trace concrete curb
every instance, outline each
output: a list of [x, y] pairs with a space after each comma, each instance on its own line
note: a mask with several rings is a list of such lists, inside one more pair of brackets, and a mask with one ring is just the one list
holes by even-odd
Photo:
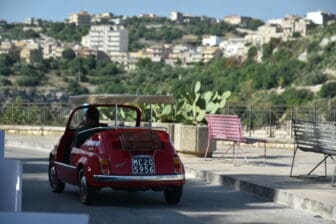
[[270, 186], [262, 185], [241, 179], [238, 178], [233, 175], [227, 175], [219, 174], [214, 172], [185, 167], [186, 172], [196, 178], [209, 183], [225, 186], [231, 187], [235, 190], [242, 191], [265, 198], [276, 203], [284, 205], [292, 208], [301, 210], [315, 214], [324, 218], [336, 221], [336, 208], [335, 206], [318, 201], [305, 197], [303, 197], [290, 191], [278, 189]]

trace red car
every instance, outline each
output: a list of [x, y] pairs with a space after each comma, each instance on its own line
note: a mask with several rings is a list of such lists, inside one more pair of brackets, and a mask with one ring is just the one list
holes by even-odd
[[[49, 158], [49, 182], [53, 192], [63, 192], [66, 184], [78, 185], [81, 204], [91, 204], [95, 198], [96, 191], [102, 188], [109, 187], [113, 189], [131, 191], [141, 191], [146, 190], [163, 191], [165, 199], [168, 204], [177, 204], [182, 196], [185, 179], [185, 173], [183, 164], [175, 150], [168, 134], [163, 128], [151, 128], [151, 115], [147, 126], [141, 126], [141, 109], [134, 103], [145, 103], [150, 104], [155, 103], [162, 104], [175, 102], [172, 96], [141, 96], [119, 95], [84, 95], [71, 97], [72, 104], [80, 105], [71, 112], [65, 131], [59, 142], [51, 152]], [[79, 125], [88, 111], [97, 109], [99, 122], [86, 128]]]

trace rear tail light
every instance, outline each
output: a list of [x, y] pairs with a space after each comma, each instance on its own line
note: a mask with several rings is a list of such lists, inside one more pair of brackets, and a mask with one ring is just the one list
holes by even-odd
[[99, 159], [100, 165], [100, 169], [102, 174], [106, 174], [106, 175], [110, 173], [109, 164], [109, 160], [106, 158], [101, 158]]
[[183, 166], [181, 161], [179, 157], [177, 156], [176, 155], [173, 159], [174, 168], [174, 172], [177, 173], [175, 174], [182, 173], [182, 168]]

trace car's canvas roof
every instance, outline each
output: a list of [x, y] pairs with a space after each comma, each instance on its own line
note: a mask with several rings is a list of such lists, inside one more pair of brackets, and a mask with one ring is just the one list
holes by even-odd
[[70, 96], [69, 100], [71, 104], [75, 104], [79, 105], [87, 103], [88, 104], [119, 104], [140, 103], [161, 104], [174, 104], [175, 102], [174, 98], [173, 96], [161, 95], [132, 95], [110, 94], [91, 94], [89, 95], [84, 95]]

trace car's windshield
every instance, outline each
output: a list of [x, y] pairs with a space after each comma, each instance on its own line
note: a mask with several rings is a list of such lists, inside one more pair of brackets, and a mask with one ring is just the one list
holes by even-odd
[[[136, 122], [137, 114], [135, 109], [133, 108], [124, 107], [106, 106], [98, 106], [100, 107], [95, 107], [98, 109], [99, 113], [99, 123], [103, 126], [129, 126], [134, 127], [136, 126]], [[72, 118], [69, 126], [71, 129], [75, 129], [81, 126], [81, 123], [86, 119], [85, 115], [88, 109], [88, 107], [84, 107], [86, 108], [77, 109], [74, 114]]]

